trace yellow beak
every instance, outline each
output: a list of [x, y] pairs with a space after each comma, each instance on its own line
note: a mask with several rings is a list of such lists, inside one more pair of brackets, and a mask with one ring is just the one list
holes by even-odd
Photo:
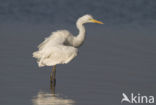
[[103, 22], [93, 19], [89, 20], [94, 23], [103, 24], [105, 24]]

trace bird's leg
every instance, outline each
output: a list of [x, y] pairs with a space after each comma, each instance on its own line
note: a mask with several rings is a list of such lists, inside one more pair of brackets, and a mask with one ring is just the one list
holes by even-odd
[[50, 77], [50, 82], [51, 88], [55, 87], [56, 83], [56, 65], [54, 65], [51, 72]]

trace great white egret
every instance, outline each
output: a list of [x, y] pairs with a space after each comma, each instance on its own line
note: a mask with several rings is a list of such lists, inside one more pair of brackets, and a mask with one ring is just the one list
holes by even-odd
[[33, 53], [33, 57], [36, 58], [37, 58], [38, 65], [39, 67], [48, 66], [53, 66], [53, 68], [50, 76], [51, 78], [51, 80], [55, 79], [56, 65], [59, 64], [66, 64], [68, 63], [77, 56], [78, 52], [78, 47], [80, 47], [84, 41], [85, 39], [85, 28], [83, 24], [88, 23], [96, 23], [103, 24], [103, 22], [95, 20], [91, 15], [87, 14], [81, 17], [77, 20], [76, 25], [79, 31], [79, 34], [77, 36], [73, 36], [69, 31], [65, 30], [59, 30], [55, 32], [54, 32], [47, 38], [45, 38], [45, 39], [38, 47], [39, 50]]

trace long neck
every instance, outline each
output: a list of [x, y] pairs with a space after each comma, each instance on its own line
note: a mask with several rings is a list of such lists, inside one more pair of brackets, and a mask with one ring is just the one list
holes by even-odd
[[76, 47], [78, 47], [82, 45], [85, 39], [85, 28], [83, 24], [83, 23], [78, 20], [76, 24], [77, 27], [79, 31], [79, 33], [74, 39], [73, 45]]

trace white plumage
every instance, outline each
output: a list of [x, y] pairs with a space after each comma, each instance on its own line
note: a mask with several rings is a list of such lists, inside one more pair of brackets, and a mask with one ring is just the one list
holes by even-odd
[[33, 53], [33, 57], [36, 58], [37, 58], [37, 60], [39, 67], [46, 66], [51, 66], [59, 64], [65, 64], [69, 62], [77, 56], [78, 51], [77, 47], [81, 46], [84, 41], [85, 37], [85, 29], [83, 25], [85, 23], [90, 23], [88, 22], [103, 24], [103, 23], [94, 19], [93, 19], [91, 15], [85, 15], [81, 17], [80, 17], [77, 22], [76, 24], [79, 31], [79, 34], [77, 36], [73, 36], [69, 31], [65, 30], [59, 30], [55, 32], [54, 32], [47, 38], [45, 38], [45, 39], [38, 47], [39, 50]]
[[61, 30], [54, 32], [47, 38], [38, 46], [39, 50], [39, 51], [33, 53], [33, 57], [37, 58], [38, 59], [38, 63], [39, 67], [41, 67], [45, 65], [50, 66], [58, 64], [62, 64], [67, 63], [73, 59], [77, 54], [78, 51], [77, 48], [70, 46], [68, 46], [64, 45], [64, 41], [65, 42], [67, 38], [71, 37], [70, 33], [68, 31], [64, 30]]

